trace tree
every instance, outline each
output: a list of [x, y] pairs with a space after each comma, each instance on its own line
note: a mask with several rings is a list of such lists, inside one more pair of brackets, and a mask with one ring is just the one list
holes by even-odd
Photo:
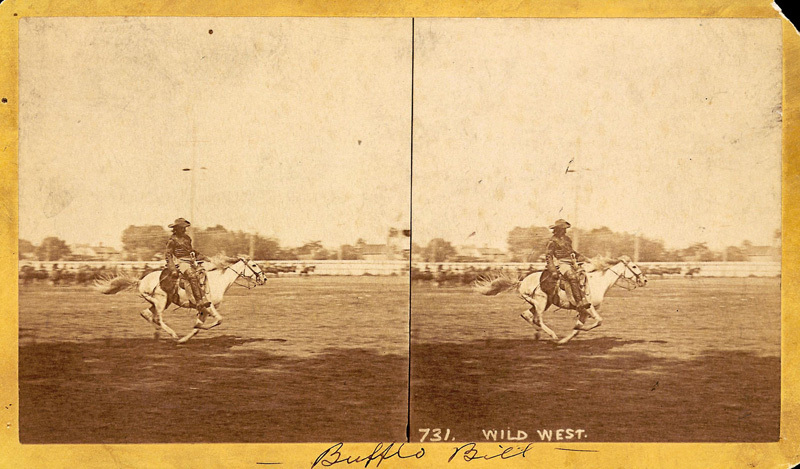
[[456, 255], [456, 249], [451, 244], [451, 243], [441, 238], [433, 238], [428, 244], [423, 252], [423, 256], [426, 262], [443, 262]]
[[725, 250], [725, 256], [727, 261], [732, 262], [747, 261], [747, 255], [743, 249], [735, 246], [728, 246]]
[[267, 238], [256, 235], [254, 243], [254, 258], [261, 260], [272, 260], [279, 259], [280, 247], [278, 240], [273, 238]]
[[711, 250], [704, 241], [703, 243], [695, 243], [689, 246], [688, 248], [681, 250], [681, 257], [685, 260], [699, 261], [703, 262], [712, 261], [717, 261], [721, 259], [721, 255]]
[[640, 243], [640, 254], [639, 261], [646, 262], [652, 262], [667, 261], [668, 252], [664, 245], [664, 242], [660, 240], [655, 240], [641, 236]]
[[526, 228], [520, 227], [515, 227], [509, 232], [507, 240], [509, 251], [512, 256], [525, 262], [535, 261], [544, 255], [547, 240], [552, 236], [549, 229], [545, 227], [530, 226]]
[[126, 257], [130, 257], [140, 261], [147, 261], [152, 260], [157, 253], [163, 253], [170, 235], [161, 225], [152, 225], [136, 226], [132, 225], [123, 230], [122, 237], [123, 249], [127, 255]]
[[65, 241], [62, 240], [56, 237], [46, 237], [36, 249], [36, 255], [39, 260], [46, 261], [56, 261], [67, 257], [71, 252]]
[[24, 239], [19, 239], [18, 244], [18, 258], [23, 259], [28, 254], [34, 254], [36, 250], [36, 246], [32, 243]]
[[323, 247], [323, 248], [318, 249], [313, 252], [312, 259], [317, 260], [326, 260], [330, 258], [331, 254], [328, 250]]
[[300, 255], [312, 255], [317, 251], [323, 249], [321, 241], [317, 240], [313, 241], [307, 242], [297, 249], [297, 253]]

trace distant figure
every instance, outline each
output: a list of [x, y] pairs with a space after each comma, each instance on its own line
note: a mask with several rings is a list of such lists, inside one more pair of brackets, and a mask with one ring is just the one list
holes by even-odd
[[165, 256], [166, 266], [172, 276], [175, 277], [181, 276], [189, 282], [197, 309], [202, 312], [212, 304], [207, 299], [203, 288], [201, 288], [198, 272], [197, 260], [203, 260], [206, 258], [198, 253], [192, 246], [192, 241], [186, 232], [186, 228], [190, 226], [190, 222], [182, 218], [177, 218], [174, 223], [168, 226], [174, 231], [172, 235], [168, 241]]
[[584, 308], [590, 306], [581, 287], [578, 277], [578, 271], [579, 267], [576, 262], [585, 260], [585, 257], [573, 250], [571, 237], [570, 239], [566, 233], [571, 224], [562, 219], [558, 219], [550, 228], [554, 234], [548, 242], [546, 248], [546, 266], [551, 275], [555, 275], [558, 272], [565, 278], [571, 290], [571, 293], [576, 303], [579, 308]]

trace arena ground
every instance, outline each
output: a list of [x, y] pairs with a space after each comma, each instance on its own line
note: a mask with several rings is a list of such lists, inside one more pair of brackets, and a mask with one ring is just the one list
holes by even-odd
[[[130, 291], [107, 297], [86, 288], [33, 285], [20, 289], [20, 440], [25, 443], [299, 442], [304, 441], [400, 441], [406, 439], [408, 387], [408, 280], [401, 277], [299, 277], [273, 279], [251, 291], [235, 286], [228, 291], [220, 311], [226, 319], [221, 327], [202, 333], [183, 346], [169, 339], [153, 340], [153, 328], [138, 316], [145, 303]], [[194, 318], [187, 309], [166, 313], [165, 320], [181, 334], [189, 331]]]
[[[569, 344], [557, 348], [551, 341], [533, 341], [534, 329], [519, 317], [526, 304], [512, 292], [489, 298], [472, 293], [466, 288], [441, 289], [414, 284], [412, 299], [411, 439], [416, 442], [425, 434], [418, 429], [441, 428], [458, 441], [487, 441], [482, 430], [523, 430], [532, 441], [541, 441], [539, 430], [584, 429], [583, 441], [778, 441], [780, 406], [780, 281], [776, 278], [709, 279], [652, 279], [647, 287], [630, 292], [612, 287], [601, 310], [606, 322], [599, 329], [581, 334]], [[544, 320], [562, 336], [571, 329], [575, 317], [569, 311], [547, 312]]]
[[[252, 291], [233, 286], [223, 304], [224, 325], [178, 346], [168, 339], [153, 340], [153, 329], [137, 315], [144, 303], [131, 293], [104, 296], [82, 287], [27, 286], [20, 289], [20, 438], [23, 443], [263, 442], [316, 441], [404, 441], [406, 437], [408, 382], [408, 281], [401, 277], [298, 277], [273, 279]], [[540, 439], [537, 430], [584, 429], [584, 441], [777, 441], [780, 404], [780, 279], [653, 279], [646, 288], [630, 292], [612, 288], [602, 311], [605, 324], [562, 347], [533, 339], [533, 328], [518, 318], [525, 304], [512, 293], [483, 298], [464, 287], [437, 288], [429, 284], [413, 286], [411, 370], [411, 441], [419, 441], [421, 428], [450, 429], [450, 440], [485, 441], [482, 430], [523, 430], [533, 442]], [[180, 334], [189, 331], [193, 314], [177, 309], [164, 317]], [[573, 316], [562, 311], [547, 314], [545, 319], [561, 336], [570, 329]]]

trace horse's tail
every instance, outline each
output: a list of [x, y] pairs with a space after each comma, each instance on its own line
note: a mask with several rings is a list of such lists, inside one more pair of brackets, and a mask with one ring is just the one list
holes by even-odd
[[94, 281], [93, 288], [101, 293], [109, 295], [117, 293], [124, 290], [132, 289], [138, 286], [140, 279], [133, 275], [125, 273], [115, 276], [104, 276]]
[[502, 292], [512, 290], [519, 287], [521, 282], [516, 274], [514, 274], [502, 271], [497, 273], [491, 273], [481, 277], [474, 281], [471, 288], [476, 292], [488, 296], [494, 296]]

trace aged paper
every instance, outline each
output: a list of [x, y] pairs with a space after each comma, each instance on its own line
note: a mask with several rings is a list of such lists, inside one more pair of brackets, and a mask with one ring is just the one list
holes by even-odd
[[[9, 320], [3, 323], [3, 466], [174, 467], [468, 466], [476, 464], [565, 466], [676, 465], [688, 467], [774, 465], [797, 461], [797, 413], [793, 225], [797, 33], [769, 4], [581, 5], [342, 4], [189, 6], [112, 4], [39, 6], [5, 2], [0, 8], [3, 59], [12, 64], [0, 79], [3, 146], [3, 298]], [[573, 329], [577, 315], [562, 310], [535, 317], [535, 288], [494, 297], [479, 294], [513, 285], [545, 268], [545, 242], [559, 219], [568, 220], [575, 249], [595, 258], [599, 271], [624, 266], [600, 309], [577, 319], [592, 330]], [[210, 257], [202, 268], [166, 239], [180, 234], [184, 217], [198, 257]], [[158, 272], [172, 261], [182, 281], [161, 283]], [[188, 306], [158, 314], [164, 299]], [[194, 297], [205, 295], [211, 304], [195, 312]], [[192, 277], [206, 275], [197, 293]]]

